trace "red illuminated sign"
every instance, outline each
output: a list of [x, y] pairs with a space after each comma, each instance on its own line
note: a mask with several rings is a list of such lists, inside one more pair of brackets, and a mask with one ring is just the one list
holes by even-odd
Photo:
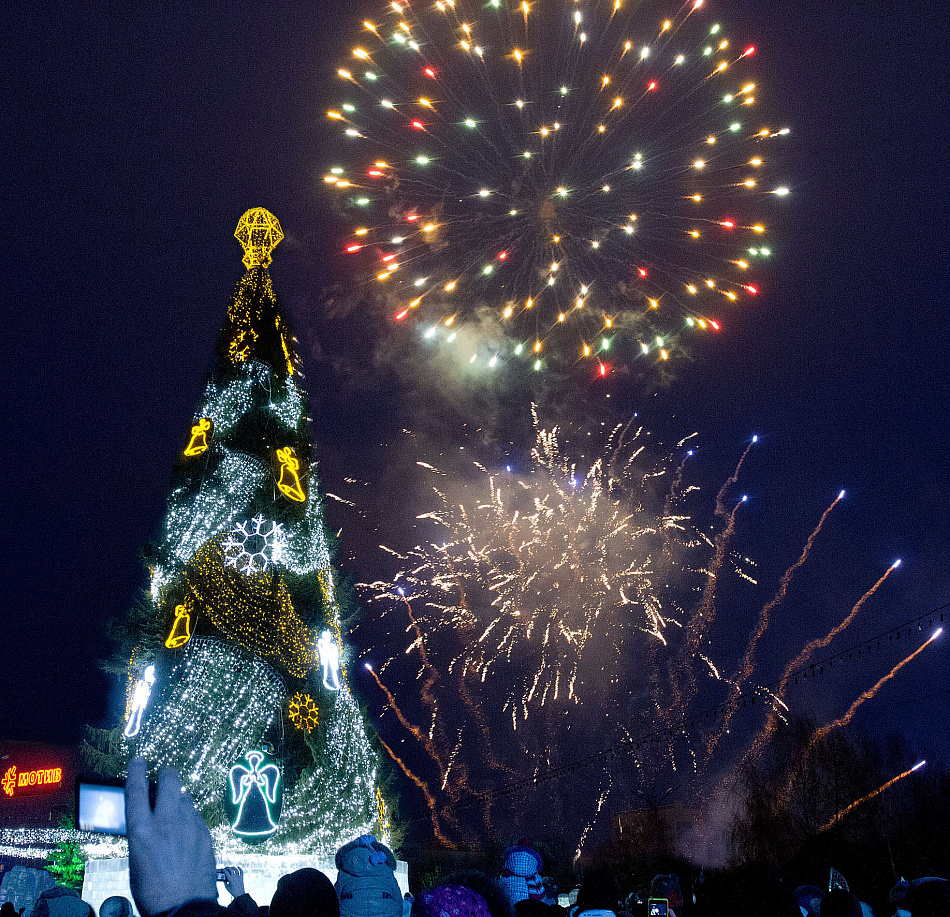
[[9, 797], [26, 793], [34, 794], [53, 791], [61, 786], [63, 778], [63, 767], [46, 768], [17, 772], [17, 765], [12, 765], [4, 773], [0, 783], [0, 787], [5, 795]]

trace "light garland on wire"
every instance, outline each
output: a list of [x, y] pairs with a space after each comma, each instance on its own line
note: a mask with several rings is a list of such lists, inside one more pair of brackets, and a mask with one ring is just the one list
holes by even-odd
[[221, 642], [208, 638], [194, 636], [184, 649], [178, 663], [163, 682], [167, 687], [143, 727], [134, 753], [144, 756], [152, 766], [170, 765], [178, 769], [200, 808], [205, 808], [220, 798], [230, 767], [248, 748], [259, 744], [265, 731], [279, 717], [286, 693], [283, 681], [269, 665]]
[[204, 543], [230, 526], [244, 513], [253, 496], [270, 475], [260, 459], [241, 453], [225, 454], [218, 467], [217, 473], [204, 479], [197, 495], [187, 495], [181, 487], [171, 495], [165, 529], [165, 537], [175, 557], [186, 563]]
[[304, 401], [299, 391], [289, 378], [284, 384], [282, 393], [276, 397], [272, 397], [268, 404], [268, 408], [280, 421], [283, 425], [292, 430], [296, 429], [304, 413], [305, 407]]
[[75, 829], [57, 828], [17, 828], [15, 829], [0, 829], [0, 856], [26, 860], [45, 860], [56, 846], [63, 843], [79, 843], [87, 859], [102, 859], [128, 856], [128, 851], [126, 838]]
[[269, 843], [277, 844], [287, 853], [312, 851], [332, 857], [342, 840], [366, 833], [376, 833], [385, 843], [389, 832], [381, 831], [376, 798], [377, 764], [375, 754], [366, 739], [362, 717], [353, 697], [344, 684], [334, 697], [326, 721], [326, 754], [322, 761], [304, 771], [293, 790], [285, 793], [281, 825]]
[[228, 565], [220, 543], [215, 538], [200, 551], [186, 573], [197, 607], [206, 613], [221, 632], [244, 648], [284, 668], [296, 677], [304, 677], [313, 666], [314, 658], [310, 630], [296, 613], [283, 578], [262, 573], [249, 577]]

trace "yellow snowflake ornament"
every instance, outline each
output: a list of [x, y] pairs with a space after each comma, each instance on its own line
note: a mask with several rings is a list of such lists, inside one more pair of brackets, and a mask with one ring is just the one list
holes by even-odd
[[289, 708], [289, 716], [293, 724], [298, 728], [309, 733], [318, 725], [318, 709], [314, 701], [309, 695], [298, 692], [294, 694], [290, 701]]

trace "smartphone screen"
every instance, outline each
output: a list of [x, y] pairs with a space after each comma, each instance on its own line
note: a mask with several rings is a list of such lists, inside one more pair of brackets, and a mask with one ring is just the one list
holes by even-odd
[[77, 785], [77, 822], [79, 829], [119, 835], [126, 835], [126, 829], [123, 785], [96, 784], [79, 781]]
[[648, 901], [648, 913], [649, 917], [668, 917], [668, 899], [649, 898]]

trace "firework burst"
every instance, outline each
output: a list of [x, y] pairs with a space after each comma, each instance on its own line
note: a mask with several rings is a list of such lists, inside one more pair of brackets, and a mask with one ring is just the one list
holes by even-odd
[[[789, 712], [786, 696], [790, 677], [848, 627], [897, 566], [892, 565], [825, 636], [811, 639], [771, 686], [757, 674], [756, 653], [843, 492], [826, 507], [801, 551], [761, 609], [744, 646], [717, 640], [715, 625], [724, 582], [738, 576], [752, 582], [751, 563], [731, 546], [744, 498], [731, 495], [749, 448], [715, 497], [716, 530], [694, 524], [690, 511], [698, 487], [685, 483], [684, 465], [692, 453], [687, 436], [665, 457], [651, 460], [645, 431], [631, 424], [614, 427], [602, 451], [581, 467], [558, 429], [543, 430], [536, 420], [536, 438], [528, 469], [491, 472], [478, 463], [457, 476], [421, 460], [416, 465], [434, 479], [437, 506], [417, 518], [430, 526], [431, 537], [408, 550], [383, 549], [400, 565], [396, 575], [361, 586], [382, 614], [400, 615], [404, 637], [374, 676], [401, 726], [427, 756], [411, 779], [424, 782], [442, 812], [432, 818], [461, 837], [467, 830], [460, 814], [465, 805], [479, 805], [486, 828], [494, 828], [489, 808], [503, 798], [506, 816], [526, 827], [532, 815], [501, 787], [517, 785], [544, 813], [544, 826], [556, 825], [583, 844], [610, 795], [641, 796], [675, 785], [699, 812], [732, 761], [754, 762]], [[588, 768], [583, 807], [554, 781], [580, 767]], [[818, 737], [844, 724], [908, 659], [858, 699], [850, 713], [818, 730]], [[741, 710], [751, 702], [766, 714], [756, 728]], [[417, 663], [414, 690], [405, 663]]]
[[728, 35], [699, 0], [680, 5], [593, 0], [537, 0], [533, 2], [445, 0], [419, 4], [396, 0], [366, 22], [339, 70], [339, 102], [326, 114], [343, 132], [341, 158], [323, 177], [354, 224], [343, 246], [364, 276], [382, 285], [396, 321], [416, 319], [425, 338], [471, 350], [471, 360], [490, 367], [521, 358], [540, 370], [548, 359], [564, 365], [587, 359], [604, 375], [614, 357], [668, 359], [685, 332], [718, 332], [734, 306], [759, 292], [760, 262], [772, 253], [765, 216], [788, 190], [775, 179], [769, 147], [789, 131], [760, 110], [753, 46]]
[[636, 470], [642, 454], [641, 430], [626, 425], [613, 430], [606, 452], [584, 472], [562, 452], [557, 430], [539, 430], [528, 475], [492, 474], [478, 464], [479, 479], [462, 501], [437, 486], [441, 507], [418, 517], [436, 526], [436, 539], [396, 555], [404, 570], [394, 581], [367, 584], [376, 600], [406, 602], [414, 598], [413, 645], [423, 651], [457, 640], [458, 646], [445, 671], [465, 683], [504, 686], [504, 709], [516, 731], [534, 711], [547, 707], [560, 717], [583, 704], [585, 691], [595, 686], [620, 685], [624, 654], [632, 644], [667, 643], [667, 631], [682, 628], [682, 608], [657, 583], [667, 584], [674, 557], [706, 543], [688, 529], [686, 516], [656, 494], [658, 478], [669, 477], [669, 469]]

